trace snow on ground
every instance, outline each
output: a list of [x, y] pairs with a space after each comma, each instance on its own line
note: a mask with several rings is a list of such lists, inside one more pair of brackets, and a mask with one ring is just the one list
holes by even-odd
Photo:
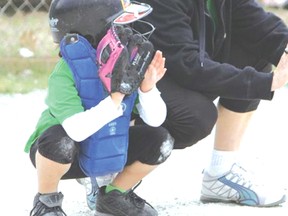
[[[204, 216], [219, 215], [223, 216], [238, 215], [250, 215], [273, 214], [279, 216], [286, 216], [288, 211], [288, 204], [272, 208], [257, 208], [240, 206], [229, 204], [203, 204], [199, 202], [201, 183], [201, 174], [209, 158], [212, 147], [213, 133], [193, 147], [183, 150], [175, 150], [166, 163], [162, 165], [144, 179], [140, 186], [136, 190], [137, 194], [144, 198], [159, 211], [159, 216]], [[2, 154], [0, 158], [1, 170], [0, 190], [2, 196], [1, 215], [7, 215], [28, 216], [31, 209], [34, 196], [37, 190], [36, 172], [30, 162], [29, 157], [23, 150], [26, 141], [33, 130], [41, 112], [45, 108], [44, 101], [46, 91], [36, 91], [28, 94], [0, 95], [0, 121]], [[249, 165], [248, 169], [252, 170], [265, 181], [279, 187], [288, 188], [287, 166], [288, 162], [287, 152], [288, 148], [287, 142], [288, 106], [288, 88], [277, 91], [272, 102], [263, 101], [258, 111], [252, 120], [249, 130], [243, 140], [242, 151], [244, 156], [243, 165]], [[84, 188], [74, 180], [65, 180], [60, 183], [59, 190], [65, 194], [63, 207], [68, 216], [89, 216], [93, 214], [86, 205]]]

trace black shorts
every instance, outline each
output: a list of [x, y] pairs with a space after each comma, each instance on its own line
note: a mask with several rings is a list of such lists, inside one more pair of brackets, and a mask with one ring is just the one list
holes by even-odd
[[[182, 149], [193, 145], [210, 134], [216, 122], [218, 115], [216, 107], [213, 102], [218, 96], [205, 95], [205, 94], [187, 89], [180, 86], [167, 75], [166, 75], [156, 84], [167, 107], [167, 117], [163, 125], [175, 139], [174, 148], [177, 149]], [[250, 66], [254, 67], [256, 70], [264, 72], [271, 72], [272, 68], [270, 64], [263, 60], [256, 59], [252, 54], [247, 53], [243, 48], [236, 43], [232, 43], [231, 51], [229, 54], [229, 58], [226, 63], [231, 64], [239, 68]], [[259, 104], [260, 100], [238, 100], [219, 98], [219, 103], [224, 107], [234, 112], [243, 113], [256, 110]], [[144, 124], [139, 117], [136, 122], [138, 124]]]
[[[129, 143], [127, 161], [126, 165], [129, 165], [136, 161], [139, 161], [145, 164], [156, 165], [163, 163], [170, 155], [173, 148], [174, 139], [170, 135], [164, 127], [152, 127], [145, 125], [130, 126], [129, 133]], [[61, 125], [55, 125], [46, 130], [35, 142], [30, 149], [30, 159], [35, 167], [35, 155], [37, 151], [45, 157], [53, 161], [64, 164], [72, 164], [68, 172], [64, 175], [62, 179], [69, 179], [86, 177], [79, 166], [78, 159], [78, 154], [81, 143], [76, 142], [69, 138], [67, 134]]]
[[[180, 86], [174, 81], [167, 76], [166, 76], [157, 83], [157, 86], [161, 93], [161, 95], [167, 106], [167, 118], [163, 125], [175, 139], [174, 148], [177, 149], [182, 149], [193, 145], [210, 134], [216, 122], [218, 114], [214, 103], [213, 102], [218, 96], [205, 95], [195, 91], [189, 90]], [[226, 108], [232, 111], [242, 113], [248, 112], [256, 110], [261, 100], [238, 100], [219, 98], [219, 103]], [[262, 71], [267, 72], [271, 71], [271, 65], [260, 61], [255, 68], [261, 68]]]
[[[217, 119], [217, 110], [212, 100], [209, 98], [199, 93], [181, 87], [167, 77], [163, 77], [157, 84], [157, 86], [161, 93], [161, 95], [166, 104], [167, 108], [167, 116], [165, 122], [161, 125], [166, 128], [175, 140], [174, 145], [174, 149], [182, 149], [192, 145], [196, 143], [200, 140], [206, 137], [212, 130]], [[142, 120], [137, 117], [136, 124], [143, 124]]]

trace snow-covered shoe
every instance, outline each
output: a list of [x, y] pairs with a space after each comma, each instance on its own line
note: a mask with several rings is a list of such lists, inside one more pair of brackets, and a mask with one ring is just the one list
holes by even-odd
[[64, 197], [62, 193], [60, 191], [59, 193], [41, 194], [37, 193], [34, 199], [33, 206], [34, 206], [30, 213], [30, 216], [67, 216], [61, 207], [62, 205], [63, 197]]
[[96, 209], [95, 216], [157, 216], [158, 214], [156, 210], [149, 204], [144, 200], [135, 194], [132, 189], [125, 193], [122, 193], [116, 190], [113, 190], [107, 193], [105, 191], [105, 186], [101, 187], [97, 196]]
[[242, 205], [264, 207], [276, 206], [286, 201], [286, 197], [284, 191], [277, 191], [275, 187], [270, 188], [264, 185], [260, 185], [253, 181], [249, 173], [237, 164], [234, 164], [230, 171], [221, 176], [215, 177], [210, 176], [208, 173], [204, 172], [203, 180], [202, 185], [201, 196], [200, 200], [204, 203], [213, 202], [230, 202]]

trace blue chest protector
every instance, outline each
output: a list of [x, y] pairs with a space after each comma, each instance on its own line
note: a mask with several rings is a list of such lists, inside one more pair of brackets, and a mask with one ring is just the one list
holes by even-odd
[[[98, 131], [80, 143], [79, 163], [81, 168], [86, 175], [92, 177], [105, 175], [111, 173], [122, 171], [127, 160], [130, 116], [133, 108], [137, 94], [136, 92], [128, 96], [126, 96], [122, 102], [123, 115], [105, 125]], [[92, 108], [105, 98], [108, 96], [98, 75], [98, 68], [96, 62], [96, 51], [84, 37], [76, 34], [72, 34], [67, 36], [61, 41], [60, 48], [62, 56], [69, 66], [72, 72], [77, 90], [85, 110]]]

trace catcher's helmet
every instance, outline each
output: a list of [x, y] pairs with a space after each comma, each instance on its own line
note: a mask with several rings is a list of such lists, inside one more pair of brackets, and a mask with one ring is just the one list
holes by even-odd
[[131, 23], [149, 14], [153, 10], [150, 6], [146, 4], [135, 2], [130, 2], [130, 0], [53, 0], [50, 6], [49, 13], [49, 23], [53, 39], [55, 43], [60, 43], [61, 39], [68, 33], [77, 33], [87, 38], [94, 46], [99, 41], [113, 22], [117, 24], [126, 24]]

